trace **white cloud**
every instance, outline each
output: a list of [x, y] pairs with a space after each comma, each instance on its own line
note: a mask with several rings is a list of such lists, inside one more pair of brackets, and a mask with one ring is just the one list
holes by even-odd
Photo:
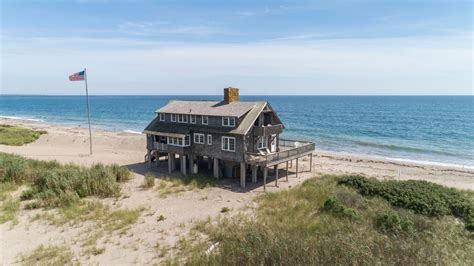
[[220, 94], [222, 88], [228, 86], [240, 86], [243, 94], [451, 94], [470, 94], [472, 87], [472, 66], [471, 33], [448, 38], [428, 37], [385, 39], [346, 39], [313, 41], [289, 40], [234, 44], [215, 44], [159, 43], [129, 39], [47, 38], [23, 39], [3, 39], [1, 89], [3, 93], [56, 94], [82, 94], [77, 85], [66, 80], [68, 75], [85, 67], [89, 70], [90, 87], [93, 94]]

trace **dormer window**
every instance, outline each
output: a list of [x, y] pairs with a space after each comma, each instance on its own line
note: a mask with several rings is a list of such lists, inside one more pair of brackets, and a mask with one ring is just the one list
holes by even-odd
[[171, 122], [176, 122], [176, 114], [171, 114]]
[[235, 117], [222, 117], [222, 126], [231, 127], [235, 127]]
[[191, 115], [189, 116], [190, 120], [191, 125], [192, 124], [196, 124], [196, 115]]
[[164, 113], [160, 113], [159, 116], [160, 121], [165, 121], [165, 114]]
[[202, 116], [202, 124], [204, 125], [208, 125], [208, 116]]

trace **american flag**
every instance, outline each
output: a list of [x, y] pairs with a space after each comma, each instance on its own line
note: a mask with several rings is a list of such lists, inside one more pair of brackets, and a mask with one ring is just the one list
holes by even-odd
[[85, 79], [85, 70], [83, 70], [83, 71], [71, 74], [69, 77], [69, 80], [72, 81], [81, 81]]

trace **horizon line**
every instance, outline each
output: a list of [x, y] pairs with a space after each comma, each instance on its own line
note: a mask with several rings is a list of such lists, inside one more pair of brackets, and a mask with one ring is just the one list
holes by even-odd
[[[408, 97], [420, 97], [427, 96], [432, 97], [455, 96], [469, 96], [473, 97], [474, 95], [464, 94], [407, 94], [260, 94], [262, 95], [254, 94], [240, 94], [240, 96], [251, 96], [284, 96], [288, 97], [307, 96], [327, 96], [331, 97], [338, 96], [344, 97], [351, 96], [349, 97], [359, 96], [363, 97], [367, 96], [386, 97], [384, 96], [391, 97], [395, 96]], [[89, 94], [89, 96], [124, 96], [122, 97], [131, 96], [188, 96], [222, 96], [222, 94], [165, 94]], [[85, 96], [85, 94], [0, 94], [0, 96], [49, 96], [53, 97], [68, 96], [78, 97], [81, 96]]]

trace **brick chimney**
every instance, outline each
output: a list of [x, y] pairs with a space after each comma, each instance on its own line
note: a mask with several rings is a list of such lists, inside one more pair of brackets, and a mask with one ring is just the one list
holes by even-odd
[[228, 87], [229, 88], [224, 88], [224, 102], [227, 104], [233, 102], [239, 101], [240, 99], [239, 93], [239, 89], [238, 88]]

